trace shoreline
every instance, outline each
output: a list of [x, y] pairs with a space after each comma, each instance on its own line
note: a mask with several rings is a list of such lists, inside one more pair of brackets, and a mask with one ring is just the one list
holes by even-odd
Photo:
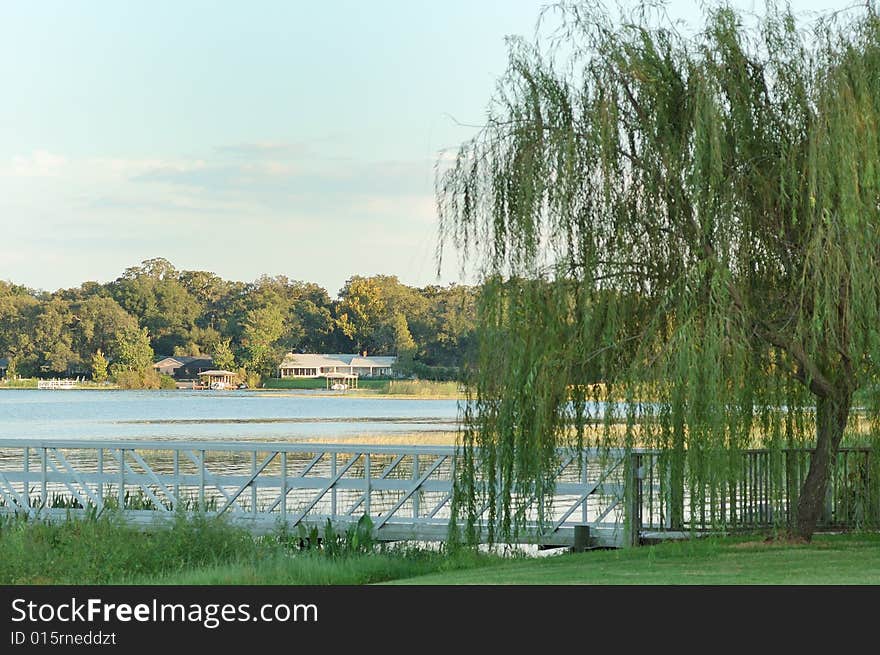
[[35, 386], [8, 386], [0, 383], [0, 391], [41, 391], [50, 392], [89, 391], [110, 392], [114, 391], [127, 392], [157, 392], [170, 393], [177, 392], [222, 394], [239, 393], [249, 393], [271, 397], [324, 398], [348, 398], [394, 400], [464, 400], [465, 396], [461, 394], [408, 394], [386, 393], [379, 391], [370, 391], [358, 392], [357, 390], [342, 392], [327, 391], [319, 389], [252, 389], [213, 391], [208, 389], [127, 389], [116, 386], [89, 386], [60, 389], [39, 389]]

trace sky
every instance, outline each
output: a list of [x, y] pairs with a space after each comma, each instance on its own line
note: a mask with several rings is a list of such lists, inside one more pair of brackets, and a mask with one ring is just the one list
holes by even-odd
[[[388, 274], [414, 286], [465, 281], [453, 256], [436, 275], [437, 220], [434, 193], [434, 168], [439, 159], [475, 133], [507, 61], [506, 35], [532, 36], [544, 0], [377, 0], [214, 2], [191, 0], [153, 0], [149, 2], [0, 0], [0, 278], [44, 290], [72, 287], [88, 280], [108, 282], [143, 260], [163, 256], [181, 270], [210, 270], [227, 279], [251, 281], [264, 274], [319, 283], [334, 297], [351, 275]], [[796, 11], [839, 9], [854, 3], [829, 0], [795, 0], [791, 4]], [[669, 15], [687, 21], [699, 16], [699, 1], [670, 1]], [[734, 3], [749, 11], [764, 5], [749, 0]]]

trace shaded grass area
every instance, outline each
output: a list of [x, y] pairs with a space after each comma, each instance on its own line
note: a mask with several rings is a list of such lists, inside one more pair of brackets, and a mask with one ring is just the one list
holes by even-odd
[[20, 518], [0, 518], [0, 584], [304, 584], [319, 585], [342, 584], [365, 584], [472, 566], [486, 566], [499, 562], [499, 558], [461, 550], [453, 554], [409, 547], [391, 547], [355, 539], [354, 534], [321, 535], [321, 547], [310, 547], [310, 543], [319, 543], [317, 532], [304, 538], [284, 533], [255, 537], [220, 520], [196, 515], [178, 516], [170, 526], [142, 530], [126, 525], [112, 514], [103, 517], [47, 523], [26, 521]]
[[705, 585], [750, 585], [754, 584], [817, 585], [880, 584], [880, 534], [852, 534], [848, 535], [817, 535], [811, 544], [764, 541], [762, 537], [712, 538], [612, 551], [593, 551], [548, 558], [505, 562], [496, 566], [457, 571], [447, 571], [396, 581], [402, 584], [438, 585], [443, 584], [514, 584]]

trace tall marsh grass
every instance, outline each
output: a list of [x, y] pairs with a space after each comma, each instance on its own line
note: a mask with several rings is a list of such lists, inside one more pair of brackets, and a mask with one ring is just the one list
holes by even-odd
[[91, 512], [84, 518], [49, 522], [28, 520], [20, 516], [0, 517], [0, 584], [364, 584], [495, 563], [501, 558], [463, 549], [457, 551], [375, 543], [370, 536], [372, 526], [367, 518], [345, 532], [326, 525], [322, 530], [280, 530], [258, 538], [220, 518], [197, 514], [178, 513], [170, 524], [139, 528], [125, 524], [116, 512], [108, 511], [99, 516]]
[[425, 396], [449, 396], [454, 397], [459, 395], [459, 383], [450, 381], [443, 382], [424, 380], [389, 380], [379, 389], [379, 393], [390, 395]]

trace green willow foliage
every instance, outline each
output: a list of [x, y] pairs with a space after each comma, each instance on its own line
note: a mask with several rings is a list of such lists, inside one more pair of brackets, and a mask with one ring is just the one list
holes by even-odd
[[[527, 505], [552, 493], [557, 446], [658, 447], [675, 454], [670, 466], [673, 522], [682, 522], [682, 482], [688, 482], [692, 511], [733, 488], [744, 447], [816, 447], [797, 508], [796, 533], [809, 539], [815, 526], [833, 458], [848, 420], [855, 390], [874, 388], [880, 345], [880, 20], [870, 5], [822, 18], [805, 27], [788, 11], [771, 6], [752, 26], [727, 5], [706, 11], [703, 29], [683, 36], [651, 6], [616, 18], [591, 3], [558, 5], [563, 19], [548, 48], [513, 40], [508, 73], [500, 82], [484, 127], [437, 177], [442, 247], [452, 244], [486, 281], [479, 306], [480, 360], [467, 408], [456, 512], [473, 531], [487, 507], [490, 535], [513, 533], [522, 526]], [[599, 401], [620, 403], [599, 419]], [[867, 409], [875, 429], [877, 410]]]

